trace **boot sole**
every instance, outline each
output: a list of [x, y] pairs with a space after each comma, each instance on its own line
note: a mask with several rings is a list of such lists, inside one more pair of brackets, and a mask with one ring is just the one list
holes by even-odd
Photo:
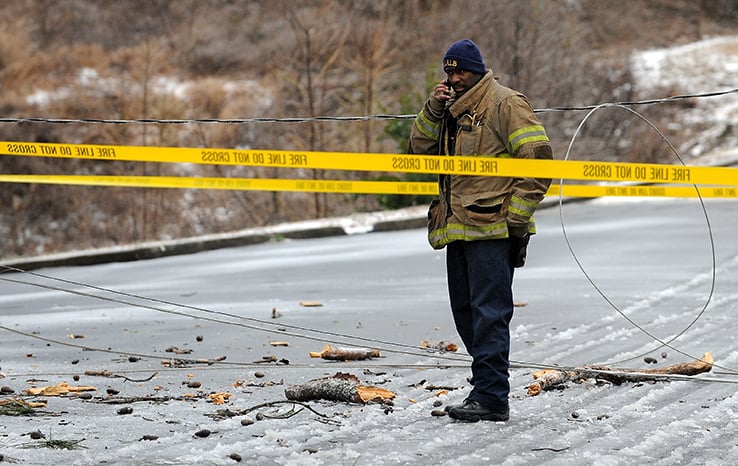
[[486, 415], [472, 414], [460, 413], [456, 410], [452, 409], [448, 411], [449, 416], [454, 419], [459, 420], [470, 422], [478, 422], [482, 420], [486, 421], [499, 422], [504, 422], [509, 420], [509, 415], [507, 415], [496, 413], [491, 413]]

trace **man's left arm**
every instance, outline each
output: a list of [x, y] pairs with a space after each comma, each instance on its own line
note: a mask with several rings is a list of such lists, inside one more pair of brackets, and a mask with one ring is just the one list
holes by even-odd
[[[508, 135], [506, 143], [508, 152], [513, 158], [544, 159], [552, 159], [553, 155], [549, 140], [544, 127], [534, 114], [532, 106], [525, 97], [520, 95], [507, 99], [500, 108], [500, 119], [504, 133]], [[528, 235], [531, 219], [538, 205], [542, 200], [551, 183], [551, 179], [523, 177], [516, 178], [509, 206], [507, 219], [510, 235], [516, 237], [524, 237]]]

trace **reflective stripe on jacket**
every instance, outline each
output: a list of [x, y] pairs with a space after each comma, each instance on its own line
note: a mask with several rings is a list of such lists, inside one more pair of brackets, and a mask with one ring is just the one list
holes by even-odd
[[[431, 96], [415, 119], [410, 138], [409, 151], [416, 154], [460, 155], [498, 158], [503, 157], [552, 159], [552, 152], [547, 135], [526, 97], [522, 94], [499, 84], [490, 69], [476, 85], [465, 93], [449, 107], [447, 115], [456, 120], [456, 142], [451, 151], [446, 148], [447, 134], [442, 134], [445, 125], [443, 103]], [[440, 197], [431, 203], [428, 215], [428, 239], [433, 248], [440, 249], [450, 242], [459, 240], [468, 241], [484, 239], [496, 239], [535, 233], [534, 213], [550, 184], [550, 179], [457, 175], [440, 175]]]

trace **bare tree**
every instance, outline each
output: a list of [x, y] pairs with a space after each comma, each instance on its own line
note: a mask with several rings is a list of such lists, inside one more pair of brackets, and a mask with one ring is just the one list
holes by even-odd
[[[343, 84], [341, 77], [333, 74], [350, 30], [346, 26], [325, 27], [324, 19], [332, 5], [328, 2], [315, 9], [289, 7], [287, 15], [291, 29], [295, 36], [293, 55], [285, 58], [286, 62], [283, 70], [277, 70], [277, 76], [281, 77], [285, 87], [284, 92], [293, 97], [286, 102], [286, 108], [293, 110], [293, 114], [311, 117], [325, 115], [335, 109], [340, 89]], [[310, 121], [306, 124], [308, 133], [294, 132], [289, 140], [298, 147], [313, 151], [324, 148], [326, 143], [324, 139], [323, 126], [314, 121]], [[313, 197], [315, 216], [320, 217], [326, 214], [325, 194], [315, 193]], [[316, 168], [313, 172], [313, 180], [324, 180], [324, 171]], [[275, 203], [275, 213], [279, 212], [279, 204]]]
[[[368, 21], [363, 17], [359, 24], [355, 24], [353, 36], [356, 38], [352, 48], [352, 53], [347, 59], [347, 67], [350, 74], [357, 76], [357, 88], [362, 90], [357, 97], [353, 91], [348, 93], [347, 100], [350, 104], [356, 102], [356, 105], [350, 105], [350, 108], [355, 108], [363, 115], [372, 115], [376, 113], [377, 100], [382, 94], [377, 92], [382, 80], [392, 73], [397, 67], [396, 58], [398, 51], [394, 41], [394, 35], [387, 31], [384, 22]], [[362, 150], [366, 152], [372, 152], [372, 145], [378, 136], [373, 129], [374, 121], [370, 119], [363, 122], [364, 128]]]

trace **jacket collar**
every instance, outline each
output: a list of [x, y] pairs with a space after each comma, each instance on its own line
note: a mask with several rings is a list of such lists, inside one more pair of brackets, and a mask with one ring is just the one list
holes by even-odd
[[480, 80], [477, 84], [467, 91], [455, 102], [448, 108], [453, 118], [457, 118], [461, 115], [468, 112], [473, 113], [475, 109], [482, 100], [483, 96], [488, 92], [495, 81], [495, 78], [491, 69], [488, 69], [484, 76]]

